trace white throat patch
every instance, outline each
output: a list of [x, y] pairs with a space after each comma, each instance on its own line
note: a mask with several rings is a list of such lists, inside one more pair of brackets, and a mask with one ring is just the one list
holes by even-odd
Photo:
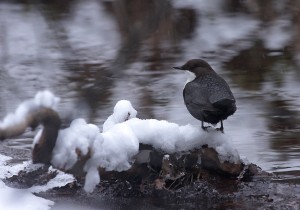
[[185, 85], [189, 82], [195, 79], [196, 77], [196, 76], [193, 72], [186, 70], [185, 72], [187, 76], [187, 80], [185, 84]]

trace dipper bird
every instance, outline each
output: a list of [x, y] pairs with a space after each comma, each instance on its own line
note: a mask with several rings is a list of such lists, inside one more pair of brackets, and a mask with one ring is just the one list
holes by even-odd
[[221, 121], [220, 131], [224, 132], [223, 121], [229, 116], [233, 114], [236, 110], [236, 101], [228, 85], [224, 79], [217, 74], [207, 62], [201, 59], [193, 59], [186, 62], [182, 67], [173, 67], [174, 69], [185, 70], [188, 74], [188, 79], [184, 88], [183, 92], [183, 96], [185, 104], [190, 114], [195, 118], [201, 121], [202, 128], [205, 130], [208, 128], [204, 126], [204, 122], [215, 124]]

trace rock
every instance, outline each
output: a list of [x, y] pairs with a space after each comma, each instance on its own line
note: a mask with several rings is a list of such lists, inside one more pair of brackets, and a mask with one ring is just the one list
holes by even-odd
[[217, 172], [226, 175], [228, 175], [236, 177], [242, 172], [244, 165], [240, 160], [238, 163], [231, 163], [227, 161], [221, 162], [218, 156], [218, 153], [213, 149], [206, 146], [203, 146], [200, 153], [201, 159], [201, 166], [207, 169], [216, 171]]

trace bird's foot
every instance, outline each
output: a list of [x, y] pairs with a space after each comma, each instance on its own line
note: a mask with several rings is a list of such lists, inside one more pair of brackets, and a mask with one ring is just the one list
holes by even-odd
[[223, 121], [221, 119], [221, 124], [220, 128], [215, 129], [218, 131], [222, 131], [220, 132], [224, 133]]
[[202, 129], [207, 132], [208, 132], [208, 128], [212, 127], [210, 126], [202, 126]]
[[224, 128], [223, 128], [219, 127], [221, 128], [216, 128], [217, 131], [222, 131], [220, 132], [224, 133]]

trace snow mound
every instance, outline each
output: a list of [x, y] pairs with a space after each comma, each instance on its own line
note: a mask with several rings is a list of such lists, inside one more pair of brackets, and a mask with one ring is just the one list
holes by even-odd
[[208, 145], [208, 147], [213, 148], [219, 153], [219, 158], [221, 162], [228, 161], [232, 163], [237, 163], [240, 159], [239, 155], [237, 151], [234, 147], [232, 142], [229, 136], [218, 131], [210, 128], [208, 132], [202, 130], [202, 128], [193, 126], [188, 124], [183, 126], [163, 120], [149, 119], [145, 120], [134, 118], [123, 123], [126, 124], [131, 128], [139, 140], [140, 143], [152, 145], [154, 148], [162, 150], [168, 153], [182, 152], [186, 152], [193, 149], [198, 148], [204, 145]]
[[103, 126], [103, 132], [107, 131], [108, 130], [112, 127], [117, 124], [125, 121], [129, 119], [135, 118], [137, 114], [137, 112], [132, 106], [130, 102], [130, 101], [125, 100], [122, 100], [118, 101], [114, 108], [113, 114], [110, 116], [108, 118], [104, 123]]
[[[136, 118], [137, 112], [129, 101], [125, 100], [120, 100], [115, 106], [113, 112], [104, 123], [102, 134], [96, 125], [89, 124], [83, 119], [77, 119], [72, 122], [70, 127], [59, 131], [56, 144], [53, 150], [51, 163], [54, 167], [65, 170], [71, 169], [81, 157], [88, 157], [83, 169], [87, 172], [84, 189], [90, 193], [100, 181], [100, 177], [98, 172], [99, 166], [107, 171], [122, 171], [127, 170], [132, 166], [139, 151], [139, 143], [146, 144], [170, 154], [175, 153], [184, 153], [196, 148], [200, 148], [204, 145], [215, 149], [218, 153], [221, 162], [228, 161], [232, 163], [237, 163], [240, 159], [238, 152], [234, 147], [229, 136], [210, 128], [207, 132], [198, 127], [190, 125], [181, 125], [163, 120], [149, 119], [142, 119]], [[20, 121], [32, 110], [42, 107], [54, 108], [59, 100], [55, 95], [48, 91], [43, 91], [37, 93], [34, 99], [26, 101], [19, 106], [15, 113], [8, 115], [0, 124], [4, 128]], [[34, 140], [34, 144], [38, 142], [41, 132], [38, 132]]]
[[54, 151], [51, 163], [56, 167], [63, 169], [71, 169], [81, 156], [90, 155], [89, 159], [85, 164], [84, 169], [87, 173], [86, 176], [84, 189], [88, 192], [92, 192], [94, 188], [100, 181], [100, 177], [98, 171], [99, 166], [107, 171], [121, 171], [128, 170], [134, 162], [135, 158], [139, 151], [139, 143], [151, 145], [155, 148], [167, 152], [165, 153], [186, 152], [204, 145], [215, 149], [219, 154], [219, 158], [221, 162], [228, 161], [236, 164], [240, 159], [238, 152], [233, 146], [229, 136], [213, 129], [208, 132], [204, 131], [199, 127], [195, 127], [191, 125], [180, 126], [180, 125], [163, 120], [149, 119], [140, 119], [136, 118], [137, 113], [129, 101], [121, 100], [116, 104], [112, 115], [108, 117], [103, 126], [102, 134], [95, 125], [86, 123], [83, 119], [77, 119], [72, 122], [69, 128], [60, 131]]
[[92, 124], [88, 124], [82, 119], [77, 119], [72, 122], [69, 128], [60, 131], [58, 137], [53, 153], [51, 163], [56, 167], [63, 169], [71, 169], [77, 161], [80, 156], [84, 156], [90, 154], [90, 158], [85, 164], [84, 169], [87, 173], [86, 177], [86, 181], [84, 189], [90, 193], [100, 181], [98, 170], [99, 167], [105, 168], [108, 172], [114, 170], [119, 171], [128, 170], [134, 161], [133, 158], [138, 152], [139, 146], [139, 142], [136, 136], [128, 125], [119, 123], [136, 116], [136, 110], [134, 110], [129, 101], [122, 100], [118, 102], [114, 109], [114, 112], [104, 124], [105, 132], [101, 133], [100, 132], [98, 127]]
[[95, 141], [99, 141], [102, 142], [103, 140], [98, 127], [92, 124], [87, 124], [84, 119], [76, 119], [71, 123], [70, 127], [60, 131], [58, 135], [57, 141], [53, 151], [53, 155], [51, 163], [55, 166], [59, 168], [67, 169], [71, 169], [78, 159], [78, 154], [83, 156], [88, 154], [89, 150]]

